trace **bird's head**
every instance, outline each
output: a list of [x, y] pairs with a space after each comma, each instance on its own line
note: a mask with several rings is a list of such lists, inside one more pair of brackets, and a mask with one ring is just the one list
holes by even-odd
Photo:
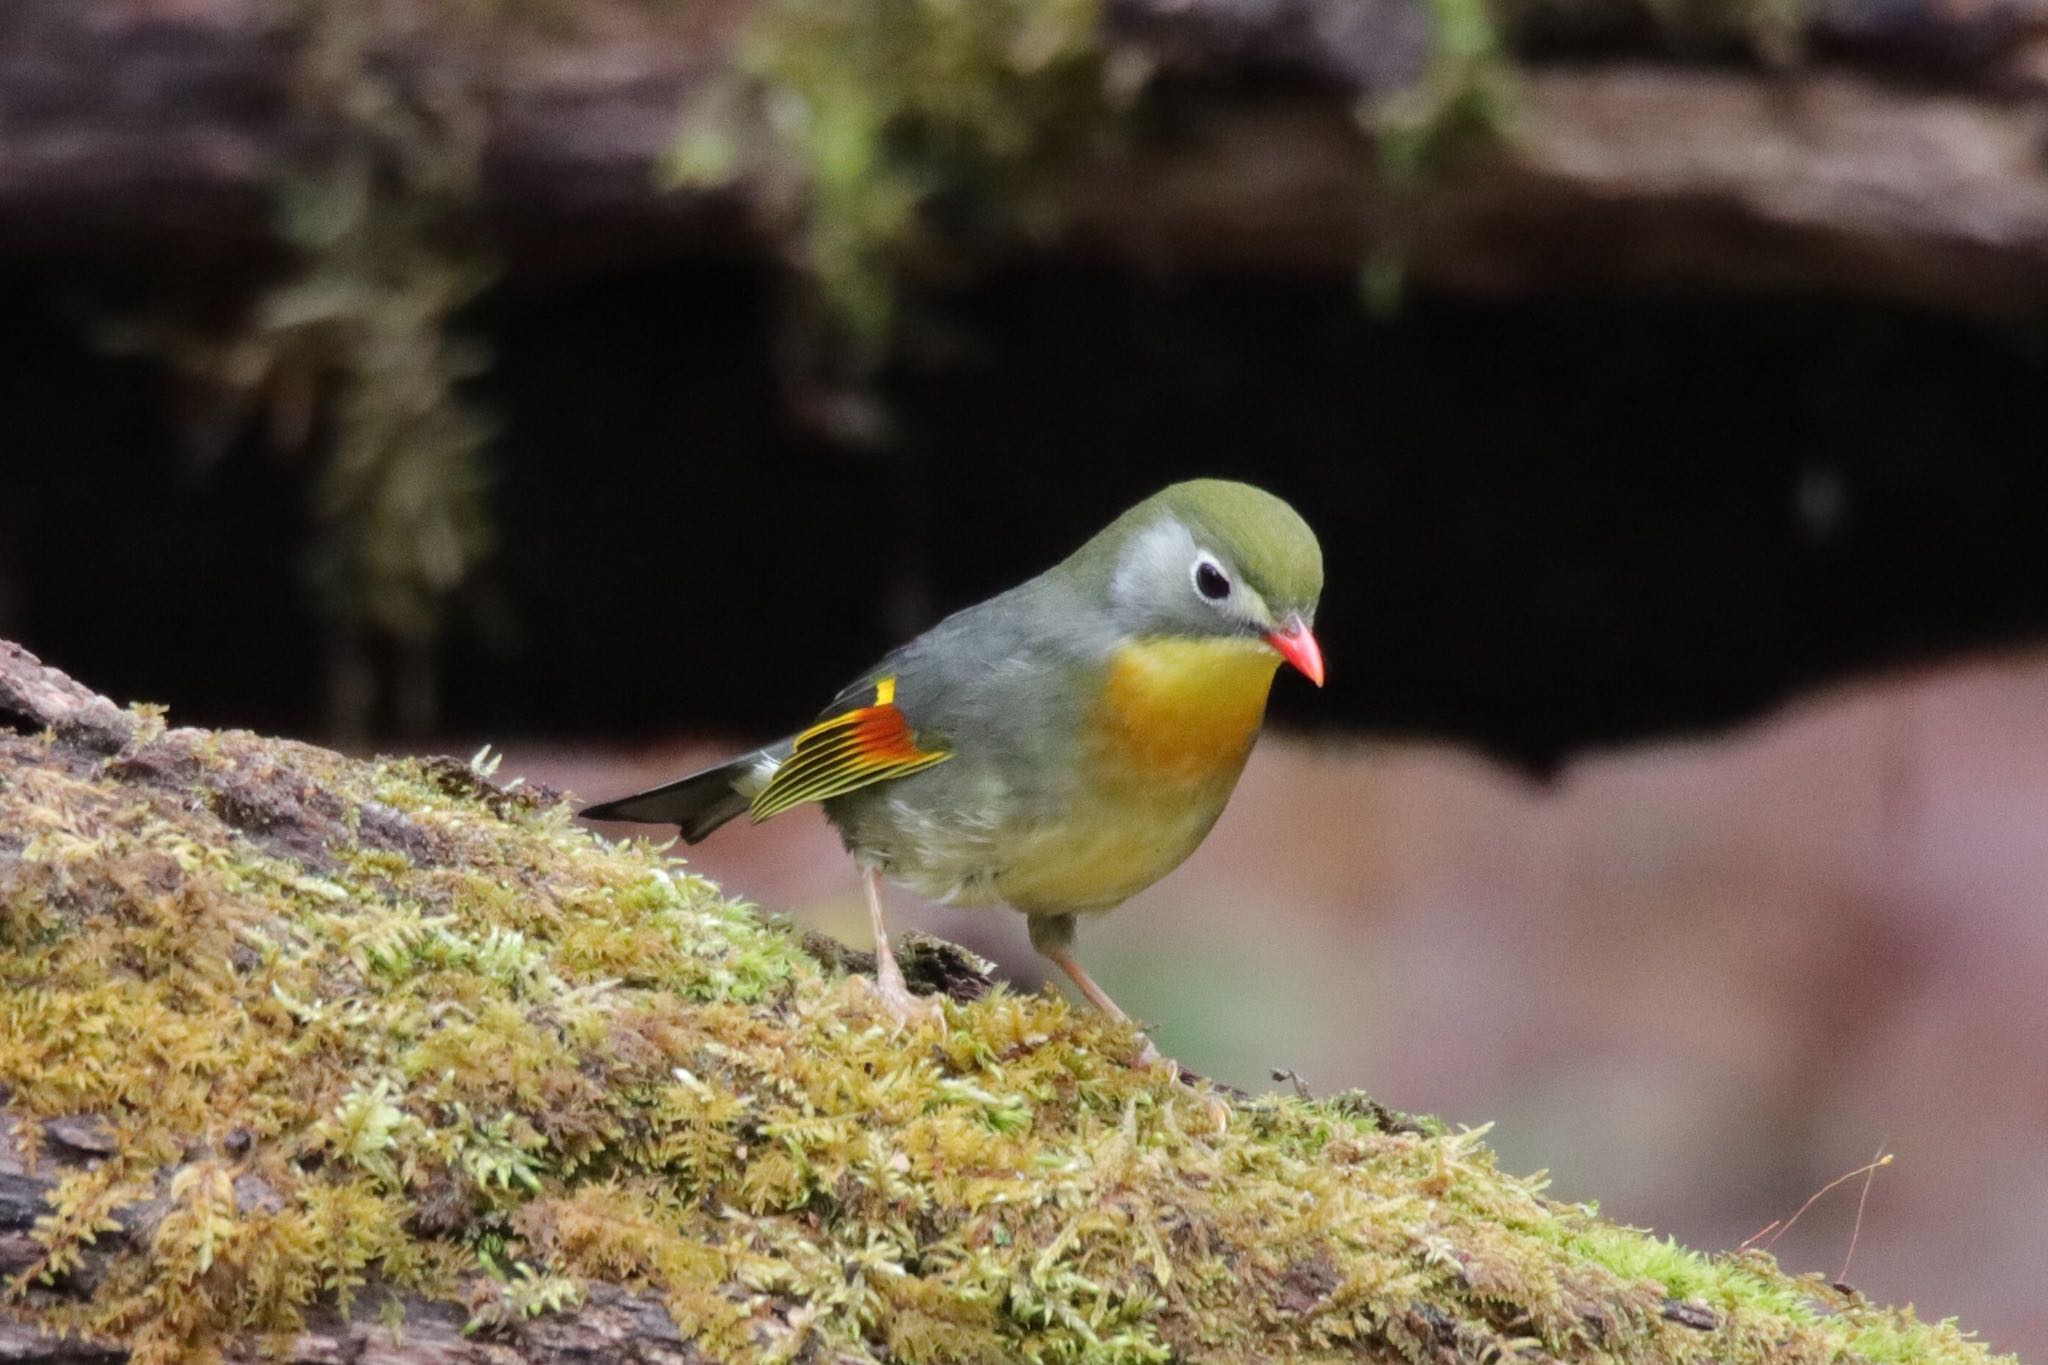
[[1101, 587], [1119, 633], [1129, 637], [1219, 638], [1263, 642], [1320, 687], [1324, 678], [1323, 660], [1311, 628], [1323, 584], [1322, 555], [1314, 533], [1288, 503], [1250, 484], [1202, 478], [1174, 484], [1133, 507], [1074, 556], [1068, 565]]

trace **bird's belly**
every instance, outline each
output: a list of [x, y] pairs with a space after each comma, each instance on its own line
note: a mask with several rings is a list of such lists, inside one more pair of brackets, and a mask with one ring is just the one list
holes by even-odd
[[856, 854], [876, 860], [893, 879], [928, 899], [951, 905], [1007, 904], [1025, 912], [1063, 913], [1112, 907], [1166, 875], [1198, 846], [1223, 809], [1241, 764], [1198, 784], [1155, 783], [1063, 793], [1058, 800], [1021, 800], [1014, 791], [936, 809], [898, 796], [849, 835]]
[[1153, 884], [1183, 862], [1201, 842], [1220, 814], [1232, 784], [1226, 781], [1220, 791], [1121, 793], [1115, 798], [1084, 801], [1034, 830], [1021, 832], [993, 883], [996, 897], [1020, 910], [1059, 913], [1112, 907]]

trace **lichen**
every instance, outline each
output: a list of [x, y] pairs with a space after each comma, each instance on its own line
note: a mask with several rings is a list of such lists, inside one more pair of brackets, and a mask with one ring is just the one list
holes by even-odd
[[[1541, 1181], [1500, 1172], [1480, 1133], [1403, 1121], [1359, 1096], [1228, 1098], [1131, 1063], [1137, 1041], [1125, 1025], [1005, 988], [899, 1033], [862, 985], [647, 843], [611, 844], [579, 828], [561, 799], [493, 784], [484, 768], [444, 760], [356, 762], [308, 746], [148, 725], [113, 758], [0, 732], [0, 1069], [19, 1146], [60, 1178], [36, 1233], [41, 1259], [10, 1288], [10, 1312], [131, 1348], [139, 1361], [204, 1360], [232, 1339], [289, 1337], [316, 1303], [374, 1317], [403, 1292], [469, 1303], [477, 1331], [575, 1306], [600, 1281], [657, 1296], [682, 1333], [717, 1361], [1084, 1362], [1506, 1359], [1980, 1365], [1991, 1358], [1959, 1332], [1780, 1271], [1764, 1256], [1704, 1257], [1543, 1197]], [[97, 1124], [105, 1154], [82, 1166], [55, 1163], [43, 1135], [47, 1121]]]

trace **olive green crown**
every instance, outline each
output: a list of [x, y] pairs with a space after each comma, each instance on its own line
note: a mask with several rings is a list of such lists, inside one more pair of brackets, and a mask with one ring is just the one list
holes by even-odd
[[1112, 558], [1128, 536], [1150, 524], [1163, 512], [1174, 517], [1237, 569], [1275, 612], [1298, 612], [1311, 617], [1323, 587], [1323, 558], [1316, 535], [1289, 503], [1251, 484], [1207, 478], [1174, 483], [1130, 509], [1078, 555], [1093, 558], [1089, 551], [1106, 552], [1103, 558]]

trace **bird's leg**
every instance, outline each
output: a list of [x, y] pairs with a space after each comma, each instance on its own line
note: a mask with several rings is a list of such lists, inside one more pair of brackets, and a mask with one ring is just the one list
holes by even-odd
[[944, 1024], [943, 1009], [936, 1000], [915, 995], [909, 989], [888, 940], [881, 900], [881, 872], [877, 869], [864, 869], [864, 883], [874, 939], [875, 973], [875, 990], [881, 1004], [900, 1026], [922, 1018]]
[[[1073, 953], [1075, 916], [1031, 914], [1028, 919], [1031, 942], [1040, 953], [1062, 970], [1096, 1009], [1120, 1021], [1128, 1021], [1130, 1017], [1091, 977]], [[1137, 1059], [1137, 1065], [1148, 1066], [1159, 1059], [1160, 1055], [1148, 1036], [1139, 1032], [1143, 1047]]]
[[1130, 1018], [1116, 1003], [1091, 977], [1069, 948], [1062, 947], [1048, 954], [1049, 959], [1065, 973], [1096, 1009], [1122, 1022]]
[[[1030, 937], [1034, 947], [1063, 971], [1096, 1009], [1120, 1021], [1128, 1021], [1129, 1017], [1082, 967], [1072, 950], [1075, 922], [1074, 915], [1032, 915], [1028, 916]], [[1163, 1060], [1177, 1080], [1187, 1084], [1187, 1075], [1177, 1062], [1164, 1058], [1147, 1035], [1140, 1030], [1138, 1037], [1142, 1047], [1130, 1064], [1144, 1070]], [[1222, 1097], [1212, 1090], [1205, 1093], [1198, 1090], [1196, 1094], [1219, 1134], [1228, 1128], [1229, 1107]]]

